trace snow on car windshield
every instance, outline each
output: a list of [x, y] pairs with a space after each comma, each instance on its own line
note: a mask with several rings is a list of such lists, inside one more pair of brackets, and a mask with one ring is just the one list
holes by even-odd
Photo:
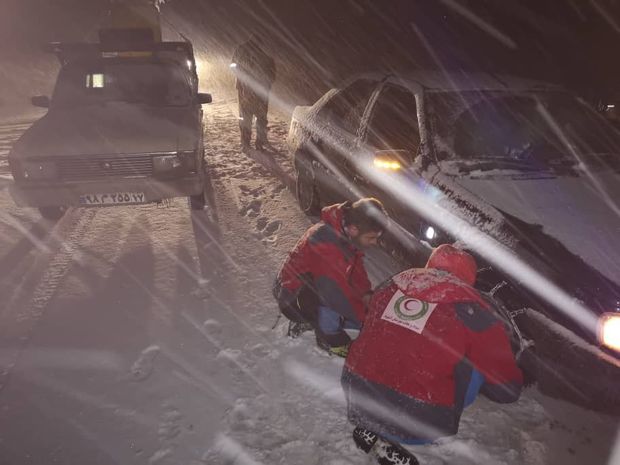
[[620, 151], [620, 140], [617, 132], [609, 127], [600, 116], [572, 96], [562, 92], [550, 92], [526, 94], [511, 94], [504, 92], [438, 92], [430, 94], [429, 100], [434, 117], [435, 140], [440, 160], [447, 160], [456, 164], [461, 171], [481, 170], [486, 171], [507, 169], [521, 171], [562, 171], [583, 163], [594, 166], [609, 166], [620, 167], [614, 155]]
[[56, 86], [53, 98], [54, 105], [71, 106], [95, 104], [116, 101], [163, 106], [185, 106], [190, 104], [192, 95], [188, 75], [178, 64], [156, 61], [134, 61], [108, 60], [91, 63], [76, 63], [67, 65], [60, 73]]

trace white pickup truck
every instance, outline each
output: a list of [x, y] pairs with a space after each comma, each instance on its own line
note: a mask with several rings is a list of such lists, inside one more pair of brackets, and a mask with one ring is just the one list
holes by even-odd
[[52, 51], [56, 53], [62, 65], [51, 100], [47, 96], [32, 97], [33, 105], [50, 108], [47, 114], [32, 125], [15, 144], [9, 155], [9, 164], [15, 181], [10, 190], [18, 206], [38, 207], [43, 217], [58, 220], [69, 206], [98, 207], [156, 202], [173, 197], [188, 196], [193, 209], [203, 209], [205, 179], [202, 116], [202, 104], [211, 102], [211, 95], [198, 93], [198, 80], [192, 46], [189, 42], [154, 42], [149, 43], [121, 45], [89, 44], [52, 44]]

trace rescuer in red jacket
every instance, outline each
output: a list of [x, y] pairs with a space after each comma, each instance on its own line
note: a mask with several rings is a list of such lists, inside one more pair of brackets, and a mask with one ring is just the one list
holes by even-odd
[[434, 250], [425, 269], [410, 269], [395, 276], [374, 292], [359, 338], [351, 344], [342, 374], [342, 384], [347, 399], [349, 420], [355, 425], [354, 438], [359, 447], [367, 452], [380, 444], [421, 444], [431, 442], [437, 438], [456, 434], [463, 408], [471, 403], [479, 392], [493, 401], [504, 403], [516, 402], [522, 389], [522, 374], [516, 363], [503, 323], [495, 315], [488, 302], [473, 288], [477, 271], [475, 260], [471, 255], [450, 245], [442, 245]]
[[307, 322], [315, 329], [318, 345], [338, 355], [346, 355], [350, 339], [344, 330], [345, 327], [359, 327], [364, 318], [367, 303], [372, 291], [363, 260], [364, 256], [363, 249], [375, 245], [386, 227], [387, 217], [383, 206], [377, 199], [365, 198], [352, 203], [348, 202], [327, 207], [322, 210], [320, 222], [309, 228], [289, 254], [276, 279], [274, 294], [284, 315], [293, 322]]

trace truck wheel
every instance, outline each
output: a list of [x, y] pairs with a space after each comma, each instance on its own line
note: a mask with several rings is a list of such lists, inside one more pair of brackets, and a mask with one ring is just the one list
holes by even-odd
[[193, 195], [189, 197], [189, 201], [190, 207], [193, 210], [203, 210], [206, 205], [206, 201], [204, 191], [199, 194]]
[[296, 170], [297, 175], [296, 180], [296, 194], [301, 210], [306, 214], [312, 216], [317, 216], [320, 212], [320, 200], [314, 181], [312, 174], [308, 169], [298, 166]]
[[49, 206], [47, 207], [39, 207], [38, 209], [42, 217], [49, 220], [53, 221], [57, 221], [64, 215], [66, 211], [65, 207], [53, 206]]

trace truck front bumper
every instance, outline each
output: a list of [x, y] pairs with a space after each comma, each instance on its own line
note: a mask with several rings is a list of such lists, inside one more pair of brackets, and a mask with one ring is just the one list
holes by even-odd
[[198, 175], [170, 180], [158, 180], [151, 178], [139, 178], [111, 180], [53, 183], [15, 182], [10, 185], [9, 190], [16, 204], [21, 207], [74, 206], [106, 206], [104, 205], [86, 205], [82, 200], [84, 196], [117, 195], [123, 193], [141, 193], [140, 201], [130, 202], [135, 204], [155, 202], [170, 198], [196, 195], [202, 193], [204, 189], [203, 179]]

